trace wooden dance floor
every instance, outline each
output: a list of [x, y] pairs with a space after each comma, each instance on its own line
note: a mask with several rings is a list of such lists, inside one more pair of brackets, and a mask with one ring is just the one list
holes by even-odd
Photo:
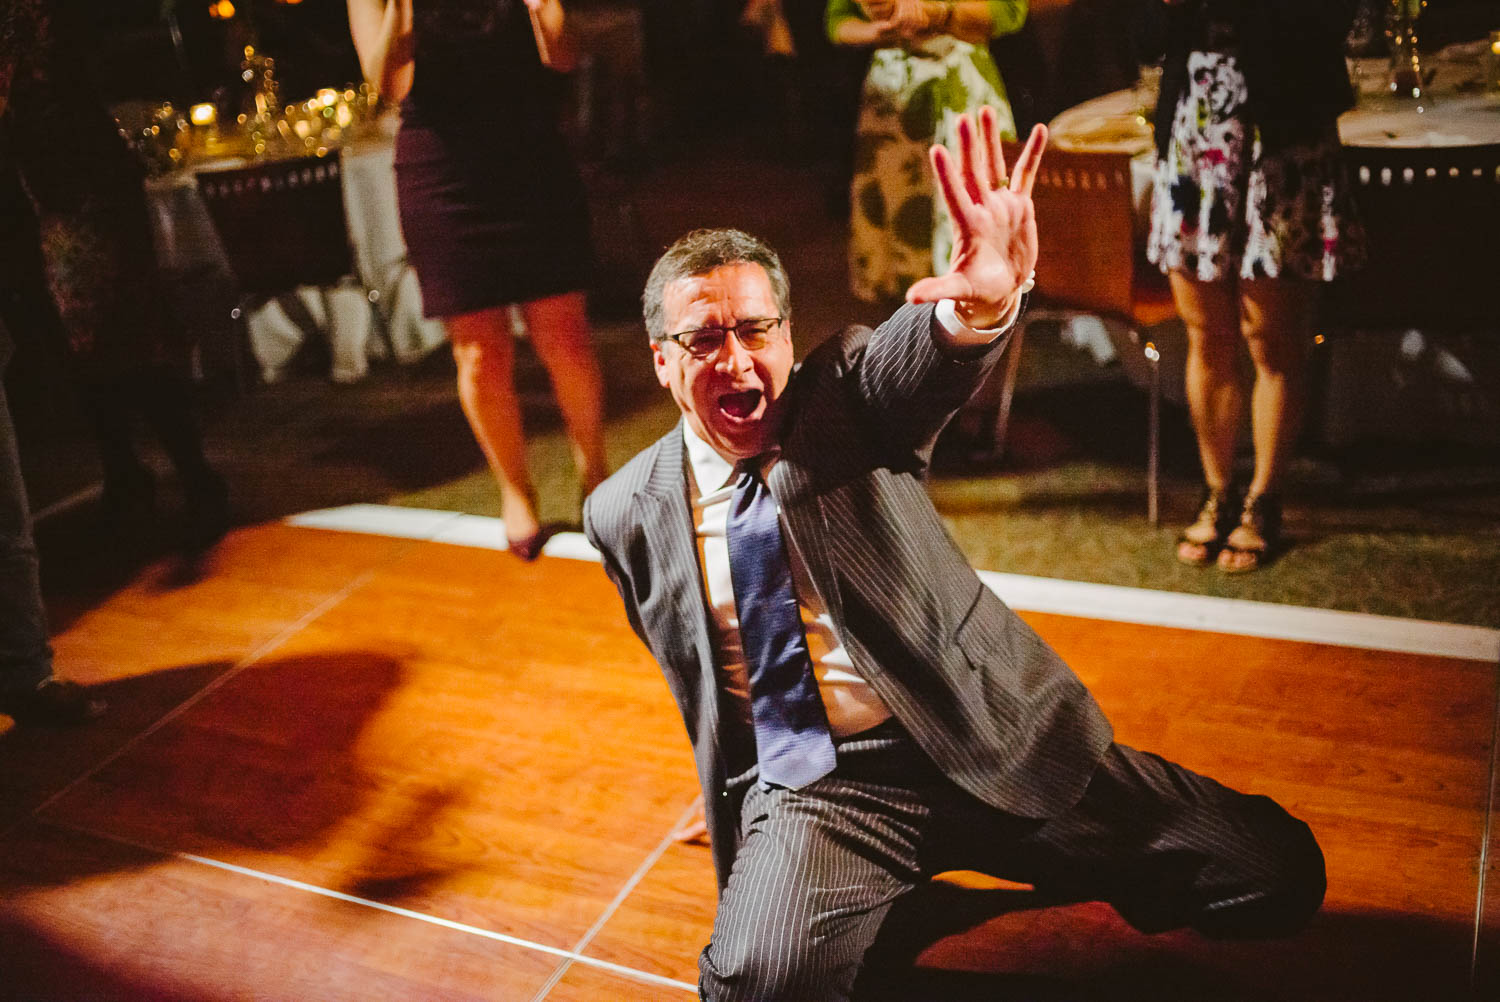
[[[0, 731], [0, 999], [485, 999], [562, 1002], [690, 999], [713, 913], [714, 885], [708, 849], [670, 840], [697, 795], [686, 736], [659, 672], [625, 625], [614, 591], [595, 562], [549, 556], [530, 566], [491, 548], [273, 523], [234, 532], [196, 576], [163, 562], [92, 607], [58, 610], [60, 669], [103, 690], [112, 709], [97, 725], [70, 732]], [[946, 1002], [959, 999], [1394, 1000], [1500, 997], [1500, 875], [1485, 845], [1497, 698], [1494, 660], [1408, 654], [1029, 613], [1025, 616], [1097, 693], [1123, 742], [1159, 752], [1240, 788], [1271, 794], [1312, 825], [1327, 853], [1330, 888], [1324, 910], [1302, 937], [1273, 943], [1215, 943], [1189, 933], [1140, 936], [1104, 906], [1035, 907], [1023, 890], [956, 874], [924, 890], [886, 956], [914, 955], [915, 975], [896, 997]]]

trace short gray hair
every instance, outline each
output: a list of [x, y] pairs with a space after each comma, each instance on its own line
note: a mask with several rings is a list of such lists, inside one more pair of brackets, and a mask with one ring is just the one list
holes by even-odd
[[653, 266], [642, 296], [643, 314], [648, 335], [654, 343], [667, 336], [663, 299], [666, 286], [679, 279], [706, 273], [720, 267], [738, 263], [759, 264], [768, 276], [781, 316], [790, 319], [790, 296], [789, 281], [778, 254], [765, 242], [738, 229], [697, 229], [680, 238], [663, 253]]

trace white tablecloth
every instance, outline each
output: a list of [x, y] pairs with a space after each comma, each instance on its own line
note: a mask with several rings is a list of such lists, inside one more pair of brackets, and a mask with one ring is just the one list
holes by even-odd
[[1399, 148], [1443, 148], [1500, 144], [1500, 92], [1479, 90], [1484, 70], [1477, 47], [1485, 43], [1470, 43], [1451, 47], [1428, 59], [1433, 71], [1424, 98], [1392, 97], [1388, 93], [1389, 60], [1380, 58], [1354, 60], [1351, 65], [1358, 89], [1357, 106], [1339, 119], [1340, 137], [1345, 146]]
[[1108, 93], [1063, 111], [1049, 123], [1050, 143], [1060, 149], [1087, 152], [1130, 153], [1133, 200], [1138, 216], [1143, 219], [1149, 216], [1149, 205], [1154, 163], [1153, 133], [1149, 120], [1150, 110], [1142, 108], [1140, 97], [1133, 88]]
[[[266, 381], [274, 381], [311, 333], [328, 339], [332, 361], [330, 377], [339, 382], [352, 382], [366, 375], [370, 359], [394, 351], [397, 361], [410, 362], [425, 356], [446, 339], [440, 324], [422, 319], [420, 295], [414, 274], [408, 265], [397, 212], [393, 165], [393, 122], [375, 133], [347, 144], [342, 151], [342, 178], [347, 226], [357, 270], [356, 282], [324, 288], [303, 287], [292, 295], [267, 302], [252, 313], [248, 323], [251, 348]], [[192, 170], [147, 181], [159, 262], [168, 275], [191, 281], [196, 276], [229, 274], [228, 262], [198, 190]], [[244, 161], [225, 160], [223, 167], [240, 166]], [[193, 170], [212, 170], [212, 164], [197, 164]]]

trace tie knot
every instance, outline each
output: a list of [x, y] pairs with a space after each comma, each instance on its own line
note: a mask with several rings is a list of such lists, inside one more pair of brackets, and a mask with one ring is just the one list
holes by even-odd
[[754, 483], [765, 485], [764, 469], [772, 458], [772, 454], [767, 453], [739, 461], [736, 465], [734, 476], [734, 481], [738, 489], [743, 490], [747, 489]]

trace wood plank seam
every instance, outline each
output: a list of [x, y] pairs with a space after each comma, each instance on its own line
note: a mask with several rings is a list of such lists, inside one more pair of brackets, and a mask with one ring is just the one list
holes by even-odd
[[39, 821], [47, 826], [91, 838], [265, 882], [289, 889], [346, 903], [520, 948], [558, 957], [570, 964], [575, 962], [646, 984], [677, 989], [697, 994], [697, 986], [618, 964], [492, 930], [389, 904], [209, 857], [165, 848], [84, 827], [53, 821]]
[[10, 826], [0, 830], [0, 841], [6, 838], [29, 818], [39, 818], [44, 811], [168, 724], [247, 669], [268, 656], [373, 578], [376, 573], [398, 560], [417, 544], [415, 541], [405, 546], [397, 547], [390, 559], [364, 571], [233, 665], [198, 691], [187, 698], [45, 799], [27, 815], [23, 816]]
[[[625, 883], [612, 901], [607, 905], [593, 925], [580, 938], [571, 950], [573, 957], [581, 956], [584, 950], [624, 903], [629, 896], [673, 844], [672, 833], [685, 826], [697, 811], [698, 803], [696, 798], [680, 815], [660, 842]], [[542, 1002], [565, 975], [572, 962], [570, 958], [559, 965], [533, 998], [532, 1002]], [[682, 986], [696, 993], [696, 986], [689, 986], [684, 983], [672, 981], [671, 984]]]

